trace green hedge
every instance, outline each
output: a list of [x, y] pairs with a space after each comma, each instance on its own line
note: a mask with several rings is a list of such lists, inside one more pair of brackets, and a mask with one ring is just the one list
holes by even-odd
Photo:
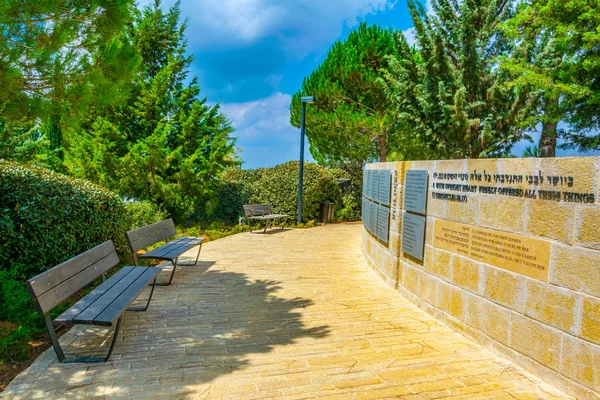
[[216, 208], [212, 219], [220, 220], [229, 224], [236, 224], [242, 212], [242, 205], [251, 203], [254, 191], [252, 183], [258, 181], [266, 169], [247, 170], [235, 169], [229, 169], [224, 172], [221, 178], [221, 183]]
[[[34, 310], [33, 304], [23, 282], [27, 279], [99, 244], [109, 239], [113, 240], [119, 249], [124, 250], [124, 231], [166, 218], [165, 213], [149, 202], [125, 203], [114, 193], [83, 180], [71, 178], [40, 167], [33, 167], [0, 161], [0, 305], [0, 320], [12, 323], [17, 329], [0, 328], [0, 364], [6, 359], [24, 359], [30, 351], [28, 341], [44, 332], [42, 317]], [[68, 305], [63, 305], [53, 310], [53, 315], [62, 312]]]
[[40, 167], [27, 167], [10, 162], [0, 162], [0, 208], [2, 216], [0, 220], [0, 269], [6, 270], [10, 269], [25, 278], [29, 278], [109, 239], [113, 239], [117, 245], [125, 243], [123, 235], [130, 223], [126, 206], [119, 196], [105, 189], [83, 180], [71, 178]]
[[[236, 223], [242, 212], [242, 204], [257, 203], [271, 203], [278, 210], [291, 216], [295, 216], [297, 212], [297, 205], [299, 161], [291, 161], [274, 167], [254, 170], [229, 170], [224, 173], [217, 206], [215, 212], [215, 217], [229, 223]], [[304, 167], [303, 192], [303, 221], [319, 220], [321, 203], [325, 201], [336, 203], [336, 207], [341, 210], [344, 206], [342, 194], [337, 183], [337, 178], [350, 178], [346, 172], [338, 169], [327, 169], [313, 163], [305, 163]]]

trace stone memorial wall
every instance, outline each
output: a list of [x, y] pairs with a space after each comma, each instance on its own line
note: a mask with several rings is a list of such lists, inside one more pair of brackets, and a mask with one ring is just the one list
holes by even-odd
[[391, 182], [387, 239], [381, 230], [371, 231], [365, 222], [363, 229], [363, 251], [369, 264], [388, 284], [417, 305], [446, 323], [466, 333], [485, 345], [508, 356], [521, 366], [555, 383], [579, 398], [600, 398], [600, 203], [600, 157], [544, 159], [496, 159], [407, 162], [368, 164], [364, 175], [378, 176], [388, 170]]

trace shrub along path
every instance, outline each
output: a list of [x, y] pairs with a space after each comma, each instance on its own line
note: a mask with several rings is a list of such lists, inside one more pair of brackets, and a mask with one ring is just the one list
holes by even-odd
[[[381, 398], [398, 396], [413, 399], [443, 398], [528, 399], [566, 398], [562, 393], [443, 325], [414, 306], [384, 284], [365, 264], [360, 249], [360, 224], [341, 224], [302, 230], [273, 231], [265, 235], [240, 234], [208, 243], [204, 246], [199, 267], [183, 267], [172, 286], [158, 288], [149, 310], [143, 313], [127, 313], [123, 321], [123, 333], [109, 362], [105, 364], [69, 365], [58, 363], [52, 350], [48, 350], [10, 384], [3, 395], [9, 398], [136, 398], [185, 399], [218, 398], [300, 398], [334, 396], [342, 398]], [[105, 330], [75, 327], [62, 338], [70, 353], [85, 354], [107, 338]]]

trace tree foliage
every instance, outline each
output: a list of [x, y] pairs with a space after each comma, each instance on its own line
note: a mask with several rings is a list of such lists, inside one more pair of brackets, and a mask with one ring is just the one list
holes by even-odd
[[121, 39], [121, 33], [130, 20], [135, 6], [133, 0], [95, 0], [60, 2], [44, 0], [26, 2], [14, 0], [0, 2], [0, 88], [0, 117], [9, 120], [25, 121], [41, 124], [52, 148], [57, 149], [63, 148], [63, 131], [76, 127], [79, 120], [92, 105], [115, 103], [123, 99], [127, 91], [127, 85], [137, 62], [137, 57], [129, 43]]
[[376, 159], [386, 161], [389, 148], [393, 147], [400, 133], [397, 115], [390, 107], [389, 102], [378, 81], [383, 69], [387, 67], [386, 55], [394, 55], [397, 51], [392, 30], [362, 23], [345, 41], [340, 41], [333, 44], [326, 58], [312, 74], [303, 81], [302, 87], [293, 97], [291, 105], [291, 123], [295, 126], [300, 127], [301, 111], [301, 97], [306, 95], [315, 96], [317, 101], [307, 107], [306, 133], [309, 140], [313, 157], [322, 164], [333, 164]]
[[208, 106], [206, 98], [200, 98], [200, 88], [195, 77], [186, 82], [192, 58], [186, 54], [185, 23], [180, 23], [180, 11], [178, 2], [167, 12], [162, 11], [159, 0], [145, 8], [138, 16], [126, 35], [142, 58], [139, 71], [133, 82], [130, 96], [118, 106], [99, 106], [83, 125], [84, 129], [68, 153], [68, 164], [72, 173], [108, 187], [127, 197], [152, 201], [162, 206], [178, 221], [182, 222], [194, 212], [194, 208], [215, 199], [219, 175], [224, 169], [237, 163], [234, 152], [235, 140], [230, 136], [233, 130], [229, 121], [219, 110], [219, 105]]
[[[501, 82], [507, 77], [494, 65], [497, 56], [510, 50], [511, 44], [497, 27], [511, 16], [510, 1], [489, 0], [473, 1], [432, 0], [433, 12], [428, 14], [419, 2], [410, 0], [409, 7], [415, 27], [418, 54], [414, 57], [389, 56], [390, 67], [385, 75], [386, 92], [402, 121], [412, 128], [418, 139], [429, 145], [433, 153], [439, 156], [453, 158], [470, 158], [496, 156], [508, 152], [514, 143], [521, 138], [521, 131], [515, 123], [524, 100], [513, 92], [502, 89]], [[400, 36], [398, 45], [406, 49], [406, 41]]]
[[513, 79], [506, 84], [529, 95], [529, 100], [532, 105], [531, 112], [524, 120], [524, 124], [531, 128], [542, 122], [542, 134], [540, 142], [540, 151], [542, 156], [554, 156], [558, 135], [557, 126], [560, 121], [569, 129], [562, 134], [567, 138], [566, 147], [575, 147], [581, 150], [600, 149], [600, 139], [594, 135], [588, 135], [589, 131], [599, 127], [598, 111], [600, 104], [600, 33], [597, 28], [600, 24], [600, 13], [597, 2], [574, 0], [565, 1], [543, 0], [528, 0], [520, 3], [517, 14], [503, 25], [503, 30], [517, 45], [516, 50], [508, 56], [501, 58], [501, 66], [510, 73]]

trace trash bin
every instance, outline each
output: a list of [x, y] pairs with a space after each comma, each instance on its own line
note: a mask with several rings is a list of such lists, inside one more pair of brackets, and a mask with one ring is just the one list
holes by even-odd
[[335, 208], [335, 204], [330, 202], [324, 202], [322, 203], [321, 204], [321, 222], [324, 223], [332, 223], [334, 219]]

